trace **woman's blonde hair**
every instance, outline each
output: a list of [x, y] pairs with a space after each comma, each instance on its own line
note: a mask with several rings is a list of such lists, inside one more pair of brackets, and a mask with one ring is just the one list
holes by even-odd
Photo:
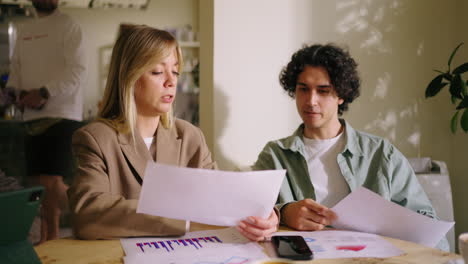
[[[99, 119], [104, 121], [120, 132], [125, 133], [131, 133], [133, 138], [135, 136], [136, 118], [137, 114], [134, 93], [136, 83], [138, 79], [156, 63], [161, 61], [175, 51], [177, 56], [179, 72], [182, 70], [182, 57], [181, 50], [175, 38], [168, 31], [161, 30], [144, 25], [121, 24], [119, 30], [118, 37], [113, 49], [105, 91], [98, 115]], [[173, 115], [172, 110], [161, 116], [160, 121], [165, 128], [172, 127]]]

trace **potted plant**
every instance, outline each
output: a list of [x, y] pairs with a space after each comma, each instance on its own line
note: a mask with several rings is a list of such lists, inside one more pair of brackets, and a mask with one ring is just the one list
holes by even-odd
[[449, 90], [451, 97], [452, 104], [456, 105], [455, 112], [451, 120], [451, 129], [452, 133], [456, 132], [460, 122], [461, 127], [465, 133], [468, 132], [468, 81], [465, 81], [462, 75], [468, 71], [468, 62], [463, 63], [452, 70], [451, 65], [452, 61], [459, 48], [465, 43], [460, 43], [453, 51], [450, 56], [448, 62], [448, 67], [447, 71], [433, 70], [439, 73], [429, 84], [426, 89], [425, 94], [426, 98], [432, 97], [438, 94], [445, 86], [449, 85]]

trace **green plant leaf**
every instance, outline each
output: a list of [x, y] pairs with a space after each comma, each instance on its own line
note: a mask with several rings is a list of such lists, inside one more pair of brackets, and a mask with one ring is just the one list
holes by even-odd
[[448, 63], [449, 70], [450, 72], [450, 68], [452, 60], [457, 51], [464, 43], [463, 42], [459, 44], [453, 51], [449, 58]]
[[444, 73], [443, 76], [443, 78], [450, 82], [453, 80], [453, 75], [449, 73]]
[[440, 74], [431, 81], [427, 87], [425, 93], [425, 97], [427, 98], [432, 97], [439, 93], [440, 91], [447, 83], [443, 82], [442, 82], [444, 74]]
[[458, 126], [458, 119], [459, 111], [456, 111], [456, 112], [453, 116], [451, 120], [451, 131], [454, 135], [455, 134]]
[[466, 109], [463, 114], [460, 120], [460, 123], [462, 128], [465, 133], [468, 132], [468, 109]]
[[455, 74], [461, 74], [468, 71], [468, 62], [466, 63], [465, 63], [461, 65], [454, 69], [452, 73]]
[[463, 97], [464, 97], [468, 96], [468, 86], [463, 80], [462, 83], [462, 93]]
[[468, 97], [464, 97], [460, 103], [456, 108], [458, 110], [466, 108], [468, 108]]
[[457, 98], [462, 99], [462, 91], [464, 88], [465, 83], [464, 82], [461, 78], [461, 76], [457, 74], [458, 75], [455, 75], [451, 83], [450, 82], [450, 86], [449, 90], [451, 95]]
[[458, 99], [459, 98], [457, 98], [453, 96], [451, 96], [451, 100], [452, 104], [456, 104]]

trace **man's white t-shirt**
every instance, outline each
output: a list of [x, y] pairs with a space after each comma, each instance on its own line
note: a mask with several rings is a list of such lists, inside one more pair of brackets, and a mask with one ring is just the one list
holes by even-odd
[[349, 187], [342, 174], [337, 161], [337, 155], [342, 152], [346, 142], [346, 137], [344, 132], [335, 137], [330, 139], [311, 139], [304, 137], [306, 156], [310, 178], [315, 190], [316, 202], [328, 207], [332, 207], [338, 203], [342, 199], [350, 193]]

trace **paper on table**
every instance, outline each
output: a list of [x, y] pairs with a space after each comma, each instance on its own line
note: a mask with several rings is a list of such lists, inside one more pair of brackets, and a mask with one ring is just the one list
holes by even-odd
[[179, 237], [159, 237], [125, 238], [120, 240], [125, 253], [124, 262], [127, 264], [139, 263], [137, 264], [156, 263], [187, 264], [198, 263], [246, 263], [253, 260], [265, 258], [266, 256], [260, 246], [256, 243], [251, 242], [239, 233], [236, 229], [231, 227], [231, 228], [190, 232], [183, 236]]
[[192, 252], [201, 251], [211, 248], [218, 248], [228, 244], [244, 244], [250, 242], [250, 241], [239, 233], [235, 227], [228, 228], [190, 232], [186, 233], [184, 236], [176, 237], [148, 237], [124, 238], [120, 240], [124, 251], [127, 256], [139, 254], [150, 254], [154, 253], [161, 254], [173, 254], [182, 251]]
[[187, 220], [213, 225], [232, 226], [249, 216], [255, 216], [267, 218], [272, 211], [278, 196], [279, 190], [285, 174], [285, 170], [254, 171], [242, 172], [228, 172], [224, 171], [176, 167], [148, 162], [138, 205], [137, 212], [176, 219]]
[[431, 247], [435, 247], [438, 243], [454, 224], [454, 222], [439, 221], [419, 214], [385, 199], [364, 187], [360, 187], [342, 200], [331, 209], [337, 214], [338, 218], [333, 224], [335, 228], [372, 233], [409, 241]]
[[152, 264], [156, 263], [177, 264], [220, 264], [224, 263], [228, 264], [232, 263], [233, 264], [249, 263], [255, 260], [262, 259], [268, 257], [263, 252], [262, 248], [257, 243], [249, 242], [251, 243], [235, 245], [236, 244], [225, 245], [220, 248], [209, 248], [202, 251], [190, 252], [179, 252], [176, 254], [154, 254], [138, 255], [124, 256], [124, 264]]
[[325, 231], [303, 232], [278, 232], [273, 234], [274, 236], [279, 235], [298, 235], [303, 237], [311, 250], [313, 251], [314, 259], [352, 258], [366, 257], [371, 258], [384, 258], [398, 256], [405, 253], [389, 242], [375, 234], [371, 234], [358, 232], [331, 230], [327, 230]]

